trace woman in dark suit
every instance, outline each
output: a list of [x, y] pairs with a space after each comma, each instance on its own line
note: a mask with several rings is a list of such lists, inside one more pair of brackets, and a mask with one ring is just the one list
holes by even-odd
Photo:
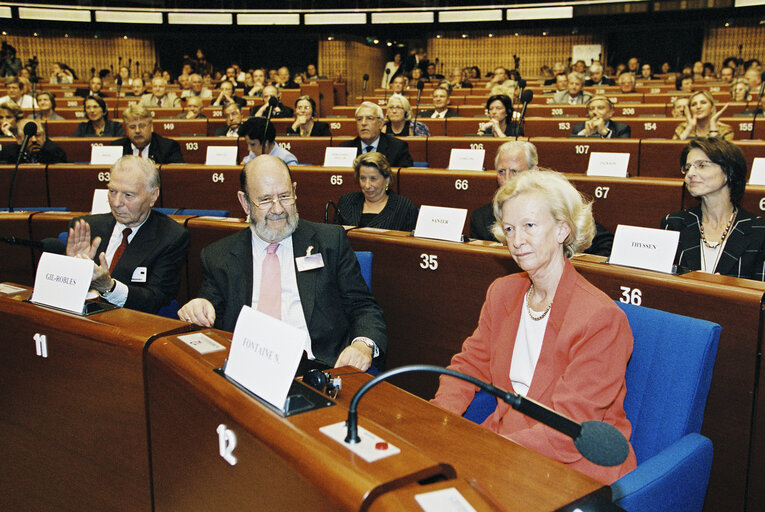
[[681, 171], [685, 176], [685, 186], [690, 194], [699, 200], [699, 204], [692, 209], [668, 214], [661, 222], [662, 228], [681, 232], [674, 263], [685, 270], [700, 270], [705, 272], [763, 281], [765, 262], [765, 220], [742, 209], [740, 204], [745, 188], [747, 165], [742, 151], [733, 143], [716, 137], [691, 140], [681, 153]]
[[122, 124], [117, 122], [108, 120], [108, 109], [105, 102], [101, 97], [91, 96], [84, 100], [83, 104], [85, 115], [89, 120], [79, 124], [74, 134], [75, 137], [124, 137], [125, 135]]
[[345, 194], [339, 199], [335, 223], [357, 226], [406, 231], [413, 230], [417, 221], [418, 209], [408, 198], [397, 194], [390, 190], [393, 178], [389, 163], [384, 155], [378, 152], [370, 152], [359, 155], [354, 162], [354, 168], [355, 178], [362, 191]]
[[505, 138], [518, 135], [523, 135], [523, 133], [517, 134], [518, 129], [517, 124], [512, 123], [513, 109], [512, 99], [508, 96], [504, 94], [492, 95], [487, 101], [486, 106], [486, 110], [489, 116], [489, 121], [480, 123], [478, 133], [479, 135], [490, 136]]
[[316, 105], [314, 99], [307, 95], [303, 95], [298, 98], [295, 103], [295, 120], [291, 126], [287, 128], [287, 135], [295, 135], [303, 137], [314, 136], [331, 136], [329, 125], [327, 123], [315, 120], [316, 112]]
[[[536, 401], [578, 422], [597, 420], [613, 425], [629, 440], [632, 429], [623, 407], [626, 392], [625, 371], [632, 352], [632, 335], [626, 316], [610, 298], [580, 275], [568, 259], [589, 246], [596, 232], [590, 206], [562, 174], [551, 171], [528, 170], [518, 174], [503, 184], [494, 197], [495, 234], [500, 241], [506, 242], [512, 258], [523, 271], [497, 279], [489, 287], [476, 330], [463, 344], [462, 351], [453, 357], [449, 368], [478, 378]], [[605, 483], [612, 483], [637, 465], [632, 448], [622, 465], [610, 467], [598, 466], [582, 457], [570, 438], [527, 417], [501, 402], [481, 426]], [[474, 397], [475, 385], [443, 375], [433, 403], [457, 414], [463, 414]]]

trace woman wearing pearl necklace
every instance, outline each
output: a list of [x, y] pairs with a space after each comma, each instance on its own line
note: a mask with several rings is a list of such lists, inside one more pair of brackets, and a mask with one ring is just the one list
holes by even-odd
[[747, 279], [764, 280], [765, 254], [765, 220], [741, 209], [740, 202], [744, 195], [747, 167], [744, 155], [735, 144], [715, 137], [692, 140], [681, 152], [681, 170], [689, 194], [699, 200], [699, 204], [691, 209], [669, 214], [663, 219], [660, 227], [681, 232], [674, 263], [683, 270], [697, 270]]

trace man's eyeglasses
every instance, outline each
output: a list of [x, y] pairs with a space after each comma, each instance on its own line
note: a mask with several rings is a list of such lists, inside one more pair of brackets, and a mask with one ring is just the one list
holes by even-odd
[[274, 198], [266, 198], [254, 201], [250, 200], [251, 204], [262, 210], [267, 210], [269, 209], [278, 202], [283, 206], [290, 206], [296, 203], [296, 196], [292, 193], [288, 194], [283, 194], [278, 196]]

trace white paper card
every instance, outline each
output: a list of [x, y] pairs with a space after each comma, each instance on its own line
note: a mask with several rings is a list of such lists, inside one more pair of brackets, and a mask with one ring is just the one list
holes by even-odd
[[97, 165], [112, 165], [123, 156], [123, 146], [105, 146], [93, 145], [91, 148], [91, 155], [90, 164]]
[[198, 332], [190, 334], [178, 336], [181, 341], [201, 354], [205, 354], [220, 351], [225, 349], [225, 347], [208, 336], [203, 333]]
[[751, 171], [750, 178], [748, 183], [752, 185], [765, 185], [765, 158], [760, 157], [754, 158]]
[[44, 252], [41, 257], [38, 265], [33, 293], [31, 298], [32, 302], [54, 307], [75, 313], [82, 313], [86, 297], [89, 290], [94, 268], [93, 260], [72, 257]]
[[225, 371], [226, 376], [232, 379], [253, 393], [283, 411], [289, 390], [308, 339], [308, 333], [245, 305], [241, 310], [234, 329], [231, 347]]
[[420, 208], [414, 233], [415, 237], [436, 239], [457, 242], [461, 241], [462, 231], [467, 214], [467, 209], [429, 206], [424, 205]]
[[325, 150], [324, 167], [353, 167], [353, 162], [357, 155], [357, 148], [337, 147], [327, 147]]
[[618, 225], [616, 230], [611, 254], [608, 263], [662, 272], [671, 273], [679, 238], [679, 232], [675, 231], [624, 225]]
[[93, 195], [91, 214], [111, 213], [111, 210], [108, 199], [108, 189], [95, 189]]
[[457, 148], [451, 150], [450, 159], [448, 166], [449, 171], [450, 170], [482, 171], [485, 154], [485, 149], [455, 149]]
[[426, 512], [477, 512], [456, 488], [448, 488], [439, 490], [415, 495], [415, 499], [422, 509]]
[[25, 290], [24, 288], [17, 287], [10, 285], [2, 283], [0, 283], [0, 293], [9, 294], [13, 294], [21, 292]]
[[596, 152], [591, 152], [587, 172], [587, 176], [620, 177], [627, 177], [627, 171], [630, 154], [626, 153]]
[[237, 158], [238, 146], [208, 146], [207, 149], [205, 165], [237, 165]]

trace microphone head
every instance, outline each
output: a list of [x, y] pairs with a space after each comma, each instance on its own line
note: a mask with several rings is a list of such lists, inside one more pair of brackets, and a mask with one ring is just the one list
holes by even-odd
[[518, 81], [518, 84], [521, 89], [525, 89], [527, 85], [527, 81], [524, 79], [520, 78]]
[[421, 80], [420, 79], [417, 83], [417, 88], [420, 92], [421, 91], [424, 89], [424, 82]]
[[764, 83], [765, 81], [765, 71], [763, 71], [763, 73], [761, 75], [761, 79]]
[[118, 86], [121, 86], [123, 82], [122, 79], [121, 75], [117, 75], [117, 79], [116, 82]]
[[369, 74], [364, 74], [363, 76], [363, 80], [366, 81], [370, 80], [369, 79]]
[[388, 75], [389, 75], [391, 71], [390, 68], [386, 68], [385, 70], [385, 74]]
[[524, 89], [520, 99], [522, 104], [523, 103], [529, 103], [532, 101], [533, 97], [533, 90], [529, 89]]
[[277, 107], [278, 105], [278, 101], [275, 96], [271, 96], [270, 98], [269, 96], [268, 104], [273, 108]]
[[24, 136], [29, 137], [34, 136], [37, 132], [37, 128], [38, 130], [37, 124], [34, 122], [28, 122], [24, 125], [23, 132]]
[[616, 466], [624, 462], [629, 454], [629, 444], [620, 431], [610, 424], [600, 421], [587, 421], [582, 423], [580, 435], [573, 440], [578, 451], [587, 459], [595, 464], [603, 466]]

